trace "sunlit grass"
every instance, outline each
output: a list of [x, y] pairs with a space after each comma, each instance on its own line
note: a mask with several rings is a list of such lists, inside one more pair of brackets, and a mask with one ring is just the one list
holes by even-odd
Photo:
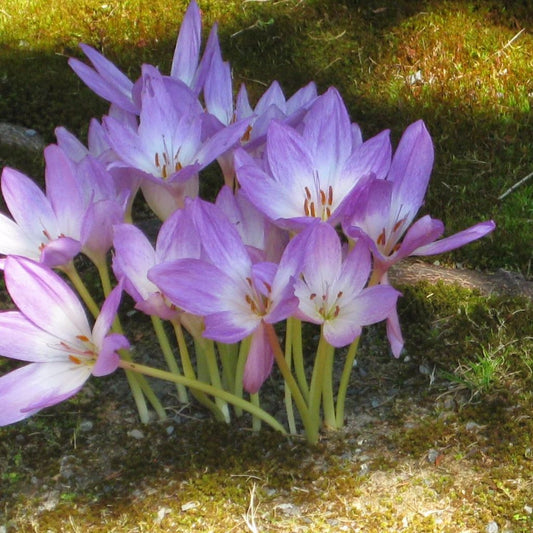
[[[410, 122], [423, 117], [436, 144], [436, 161], [425, 210], [445, 222], [449, 232], [457, 231], [482, 219], [495, 218], [499, 228], [494, 235], [449, 256], [451, 260], [482, 268], [512, 268], [531, 275], [533, 198], [531, 182], [525, 184], [501, 201], [498, 196], [533, 170], [531, 104], [533, 100], [533, 39], [526, 29], [533, 20], [533, 14], [518, 3], [430, 1], [393, 3], [340, 1], [200, 1], [206, 32], [217, 19], [225, 58], [232, 62], [236, 82], [244, 81], [255, 98], [276, 78], [289, 94], [313, 79], [323, 91], [330, 85], [337, 86], [366, 137], [390, 127], [395, 141]], [[38, 0], [4, 0], [0, 12], [0, 119], [36, 129], [51, 143], [55, 126], [64, 125], [83, 138], [90, 117], [105, 114], [108, 105], [90, 92], [67, 67], [67, 57], [80, 54], [77, 44], [85, 41], [102, 51], [133, 79], [137, 78], [143, 61], [155, 64], [168, 73], [179, 24], [188, 2], [127, 0], [110, 2], [92, 0], [53, 2]], [[12, 164], [8, 157], [0, 154], [0, 163]]]

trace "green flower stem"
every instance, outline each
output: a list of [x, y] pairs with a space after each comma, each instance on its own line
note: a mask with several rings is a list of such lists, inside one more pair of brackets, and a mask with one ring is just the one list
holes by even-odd
[[217, 397], [228, 403], [247, 411], [267, 424], [274, 429], [284, 434], [288, 433], [278, 421], [265, 411], [259, 408], [243, 398], [239, 398], [228, 392], [217, 388], [209, 384], [185, 377], [176, 375], [166, 371], [122, 360], [119, 365], [123, 369], [142, 374], [148, 376], [176, 383], [180, 383], [189, 388], [197, 391]]
[[220, 342], [216, 343], [220, 357], [222, 368], [222, 372], [224, 383], [224, 388], [231, 391], [235, 390], [235, 375], [236, 371], [239, 347], [237, 343], [233, 344], [228, 344]]
[[296, 377], [299, 387], [306, 402], [309, 402], [309, 386], [306, 377], [302, 343], [302, 324], [300, 320], [290, 317], [287, 322], [287, 331], [290, 329], [293, 346], [292, 352]]
[[[164, 357], [168, 367], [171, 372], [177, 375], [181, 375], [181, 373], [171, 347], [162, 322], [158, 316], [151, 315], [151, 321]], [[180, 384], [176, 384], [179, 402], [185, 404], [189, 401], [187, 392], [185, 387]]]
[[[261, 409], [260, 406], [260, 402], [259, 393], [252, 393], [254, 394], [250, 394], [250, 402], [259, 409]], [[255, 431], [259, 431], [261, 428], [261, 419], [257, 417], [254, 415], [252, 419], [252, 429]]]
[[[129, 370], [125, 369], [126, 376], [138, 411], [139, 417], [142, 423], [148, 423], [150, 419], [146, 401], [148, 399], [161, 421], [166, 419], [166, 413], [161, 403], [155, 394], [145, 377], [140, 374], [132, 372]], [[118, 350], [122, 360], [125, 363], [132, 363], [131, 355], [128, 350]]]
[[72, 262], [62, 268], [62, 270], [67, 276], [78, 293], [94, 318], [96, 319], [100, 313], [100, 309], [80, 277], [76, 268]]
[[353, 341], [348, 350], [342, 374], [340, 380], [338, 389], [336, 409], [336, 425], [338, 429], [344, 425], [344, 413], [345, 401], [350, 378], [359, 343], [360, 336]]
[[[284, 381], [284, 399], [290, 434], [296, 434], [296, 424], [295, 422], [293, 405], [291, 389], [286, 381]], [[292, 363], [293, 342], [292, 337], [293, 329], [291, 326], [291, 322], [292, 318], [288, 318], [286, 324], [285, 349], [285, 359], [288, 367], [290, 370]]]
[[309, 417], [312, 424], [312, 434], [314, 439], [318, 440], [318, 434], [320, 427], [320, 410], [323, 387], [323, 381], [326, 370], [328, 354], [328, 345], [321, 330], [321, 333], [311, 380], [309, 402]]
[[276, 362], [284, 379], [288, 384], [291, 390], [297, 408], [300, 414], [308, 442], [314, 445], [318, 440], [318, 428], [314, 429], [314, 423], [311, 419], [307, 403], [304, 399], [296, 381], [293, 376], [285, 360], [284, 354], [280, 347], [278, 338], [274, 328], [271, 324], [265, 323], [265, 327], [269, 341], [273, 351]]
[[[174, 330], [180, 353], [181, 360], [185, 377], [190, 380], [198, 381], [191, 361], [188, 349], [180, 322], [176, 319], [171, 322]], [[204, 393], [196, 389], [192, 389], [191, 392], [194, 398], [202, 405], [211, 411], [216, 420], [221, 421], [225, 421], [224, 415], [217, 405]]]
[[324, 422], [327, 427], [337, 429], [335, 406], [333, 390], [333, 367], [335, 350], [333, 346], [328, 343], [325, 349], [325, 370], [322, 379], [322, 402], [324, 414]]
[[[202, 356], [206, 362], [210, 383], [216, 388], [223, 390], [216, 354], [214, 341], [200, 337], [195, 339], [195, 343], [197, 354]], [[215, 402], [224, 415], [225, 421], [229, 423], [230, 419], [230, 412], [227, 403], [219, 397], [215, 397]]]
[[109, 269], [106, 261], [95, 263], [97, 268], [100, 278], [105, 298], [109, 295], [112, 289], [111, 281], [109, 273]]
[[[247, 359], [251, 343], [251, 335], [240, 342], [239, 350], [235, 372], [235, 384], [233, 392], [237, 397], [243, 398], [243, 380], [245, 364]], [[235, 412], [238, 417], [242, 415], [242, 410], [236, 407]]]

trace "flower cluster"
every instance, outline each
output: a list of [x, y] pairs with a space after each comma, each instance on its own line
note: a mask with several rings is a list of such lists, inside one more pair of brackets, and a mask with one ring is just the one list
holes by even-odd
[[[142, 420], [147, 420], [147, 401], [162, 418], [166, 413], [142, 375], [153, 376], [175, 382], [180, 400], [187, 401], [190, 394], [222, 421], [247, 409], [257, 428], [261, 420], [284, 432], [283, 426], [260, 407], [258, 393], [276, 362], [285, 381], [289, 431], [296, 431], [293, 402], [310, 443], [316, 441], [321, 424], [340, 428], [348, 378], [363, 327], [385, 320], [392, 353], [398, 357], [404, 344], [395, 305], [400, 293], [390, 285], [387, 273], [390, 266], [408, 256], [439, 254], [476, 240], [495, 229], [492, 221], [483, 222], [445, 239], [443, 223], [426, 215], [414, 221], [425, 195], [433, 163], [433, 143], [422, 120], [409, 125], [393, 153], [388, 130], [364, 141], [359, 127], [352, 122], [339, 92], [333, 87], [319, 95], [313, 82], [287, 99], [275, 81], [252, 108], [244, 85], [235, 92], [229, 64], [223, 60], [215, 25], [202, 52], [201, 12], [194, 0], [187, 10], [178, 37], [170, 75], [162, 74], [155, 66], [143, 65], [140, 78], [133, 82], [91, 46], [80, 45], [91, 65], [72, 58], [69, 65], [94, 92], [110, 102], [109, 115], [91, 121], [87, 147], [62, 127], [56, 130], [57, 144], [46, 147], [46, 193], [19, 171], [5, 167], [1, 179], [2, 192], [12, 218], [0, 214], [0, 251], [7, 289], [19, 310], [0, 312], [0, 354], [31, 363], [0, 377], [0, 424], [10, 424], [75, 394], [90, 375], [106, 375], [121, 367], [126, 371]], [[133, 361], [117, 313], [122, 290], [132, 298], [136, 309], [150, 316], [169, 371], [143, 366]], [[134, 224], [133, 202], [139, 190], [161, 223], [155, 243]], [[101, 308], [73, 266], [79, 253], [88, 257], [98, 270], [106, 298]], [[223, 177], [215, 202], [198, 198], [201, 171], [217, 161]], [[301, 321], [316, 324], [321, 336], [314, 357], [302, 350]], [[345, 370], [334, 392], [333, 360], [336, 349], [344, 348]], [[171, 346], [163, 320], [174, 330], [178, 351]], [[92, 332], [79, 296], [95, 319]], [[279, 334], [285, 333], [285, 348], [281, 348]], [[107, 267], [111, 256], [113, 277]]]

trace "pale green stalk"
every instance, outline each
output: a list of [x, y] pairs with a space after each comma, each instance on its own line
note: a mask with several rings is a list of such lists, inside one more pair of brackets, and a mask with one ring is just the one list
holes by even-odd
[[[251, 341], [251, 335], [240, 342], [239, 352], [237, 362], [235, 373], [235, 384], [233, 392], [237, 397], [243, 397], [243, 382], [244, 370], [250, 347]], [[236, 416], [241, 416], [243, 412], [238, 409], [235, 409]]]
[[311, 380], [309, 400], [309, 414], [310, 424], [312, 424], [312, 436], [317, 442], [320, 426], [320, 410], [323, 387], [323, 380], [326, 370], [328, 354], [328, 344], [321, 331], [319, 343], [316, 354], [314, 367]]
[[281, 349], [277, 335], [274, 328], [271, 324], [265, 323], [265, 327], [271, 347], [273, 351], [276, 362], [284, 379], [288, 384], [291, 390], [294, 400], [302, 421], [308, 442], [314, 445], [318, 440], [318, 429], [314, 428], [313, 422], [310, 417], [308, 406], [305, 401], [295, 379], [286, 363], [283, 351]]
[[100, 309], [80, 277], [76, 268], [71, 261], [69, 264], [62, 267], [62, 271], [65, 273], [80, 296], [92, 315], [96, 319], [100, 313]]
[[344, 413], [345, 401], [350, 378], [360, 338], [360, 336], [353, 341], [348, 350], [345, 362], [341, 376], [338, 389], [336, 408], [336, 426], [339, 428], [344, 425]]
[[[206, 362], [209, 380], [214, 387], [224, 391], [222, 384], [216, 355], [214, 342], [212, 340], [201, 337], [194, 339], [195, 343], [197, 357], [199, 356], [203, 357]], [[225, 421], [229, 423], [230, 419], [230, 412], [227, 403], [219, 397], [215, 397], [215, 402], [224, 415]]]
[[220, 355], [220, 359], [222, 368], [222, 372], [224, 383], [224, 388], [231, 391], [235, 390], [235, 377], [237, 365], [238, 353], [239, 346], [237, 343], [233, 344], [228, 344], [220, 342], [217, 342], [217, 348]]
[[[284, 380], [284, 398], [287, 417], [289, 428], [289, 432], [292, 434], [296, 434], [296, 428], [292, 398], [291, 390], [287, 382]], [[293, 342], [292, 337], [293, 329], [291, 326], [291, 318], [288, 318], [286, 324], [285, 351], [285, 359], [288, 367], [290, 370], [292, 363]]]
[[[181, 373], [171, 347], [162, 322], [158, 316], [151, 315], [151, 321], [164, 357], [168, 367], [171, 372], [177, 375], [181, 375]], [[186, 389], [183, 385], [176, 383], [176, 387], [179, 401], [184, 404], [188, 403], [188, 395]]]
[[286, 430], [278, 421], [265, 411], [259, 408], [251, 403], [228, 392], [217, 388], [209, 384], [185, 377], [176, 375], [166, 371], [134, 363], [121, 360], [119, 366], [126, 370], [142, 374], [159, 379], [182, 384], [191, 389], [220, 398], [225, 402], [231, 404], [249, 412], [255, 417], [263, 421], [274, 429], [286, 435]]
[[324, 414], [324, 420], [326, 427], [337, 429], [333, 388], [333, 375], [334, 355], [335, 351], [333, 347], [328, 342], [325, 348], [326, 358], [324, 372], [322, 379], [322, 402]]
[[[171, 322], [173, 326], [180, 354], [184, 374], [187, 379], [197, 381], [195, 371], [191, 361], [188, 349], [180, 322], [176, 319]], [[212, 412], [216, 420], [221, 421], [225, 421], [224, 415], [216, 404], [206, 396], [206, 394], [194, 388], [191, 392], [197, 401]]]
[[[259, 409], [261, 409], [260, 407], [260, 403], [259, 392], [250, 394], [250, 402]], [[252, 420], [252, 429], [255, 431], [259, 431], [261, 428], [261, 419], [253, 415]]]
[[293, 317], [290, 317], [287, 322], [287, 331], [291, 331], [291, 337], [293, 345], [292, 348], [293, 359], [296, 377], [297, 380], [304, 399], [308, 402], [309, 398], [309, 387], [306, 376], [302, 342], [302, 324], [300, 320]]
[[95, 263], [99, 274], [102, 285], [104, 296], [107, 297], [112, 289], [108, 266], [106, 261], [102, 261], [104, 262], [99, 262]]

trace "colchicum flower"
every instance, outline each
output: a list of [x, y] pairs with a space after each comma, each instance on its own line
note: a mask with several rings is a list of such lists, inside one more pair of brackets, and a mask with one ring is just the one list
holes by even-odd
[[342, 99], [335, 89], [330, 89], [316, 99], [303, 119], [301, 126], [297, 129], [273, 120], [267, 131], [266, 147], [263, 160], [255, 160], [241, 149], [235, 152], [235, 163], [237, 178], [245, 194], [256, 207], [282, 228], [298, 231], [317, 218], [334, 226], [343, 219], [346, 203], [358, 194], [362, 186], [371, 175], [385, 176], [390, 163], [390, 145], [387, 131], [363, 143], [358, 128], [352, 125]]
[[112, 373], [118, 366], [120, 360], [116, 350], [129, 348], [129, 344], [125, 336], [114, 333], [108, 334], [120, 301], [121, 287], [117, 286], [107, 298], [91, 331], [84, 309], [72, 290], [55, 272], [44, 266], [25, 258], [10, 256], [5, 261], [5, 278], [7, 290], [19, 310], [0, 312], [0, 353], [6, 357], [31, 363], [0, 377], [0, 425], [6, 425], [26, 418], [44, 408], [58, 403], [76, 394], [91, 375], [102, 376]]
[[[135, 84], [110, 61], [92, 47], [81, 43], [80, 47], [92, 64], [94, 69], [74, 57], [69, 59], [69, 65], [88, 87], [97, 94], [125, 112], [138, 115], [140, 111], [140, 104], [138, 100], [137, 90], [139, 81]], [[212, 38], [204, 53], [204, 58], [200, 61], [201, 35], [201, 15], [200, 10], [196, 2], [192, 0], [185, 14], [178, 36], [173, 58], [170, 75], [167, 79], [181, 82], [192, 90], [197, 95], [201, 92], [205, 75], [205, 65], [209, 63], [212, 52], [212, 46], [218, 42]]]
[[248, 392], [256, 392], [270, 373], [274, 358], [263, 323], [273, 324], [285, 319], [295, 311], [298, 302], [293, 293], [293, 277], [298, 268], [300, 257], [293, 252], [290, 242], [278, 264], [267, 262], [253, 263], [251, 258], [236, 229], [217, 207], [196, 198], [193, 216], [203, 247], [203, 259], [184, 259], [154, 266], [149, 272], [148, 278], [156, 284], [171, 302], [190, 313], [204, 317], [205, 326], [204, 337], [225, 343], [237, 342], [251, 335], [251, 345], [245, 368], [243, 383]]
[[412, 223], [423, 202], [430, 177], [434, 156], [432, 140], [422, 120], [409, 125], [402, 137], [393, 158], [390, 169], [385, 179], [374, 178], [363, 190], [360, 196], [351, 206], [343, 225], [345, 233], [353, 239], [363, 239], [371, 249], [374, 260], [375, 277], [380, 281], [387, 282], [387, 270], [395, 263], [410, 255], [433, 255], [443, 253], [464, 245], [482, 237], [494, 230], [495, 224], [491, 220], [479, 223], [452, 236], [439, 240], [444, 231], [444, 225], [440, 220], [434, 219], [427, 215]]
[[1, 180], [2, 192], [7, 206], [14, 220], [0, 213], [0, 255], [19, 255], [39, 261], [50, 267], [62, 266], [70, 262], [81, 250], [81, 227], [84, 208], [78, 185], [73, 174], [70, 163], [58, 147], [52, 145], [45, 148], [46, 169], [45, 174], [47, 189], [46, 196], [30, 178], [11, 168], [4, 168]]
[[154, 315], [167, 320], [176, 318], [180, 312], [176, 307], [172, 305], [156, 285], [148, 279], [147, 274], [150, 269], [158, 264], [170, 262], [182, 258], [200, 258], [201, 244], [195, 228], [190, 217], [187, 206], [172, 214], [161, 226], [154, 249], [148, 239], [140, 229], [130, 224], [120, 224], [114, 226], [114, 246], [115, 254], [113, 262], [113, 269], [117, 278], [123, 281], [125, 290], [136, 302], [136, 308], [150, 315]]
[[302, 272], [295, 284], [295, 295], [299, 300], [298, 310], [300, 318], [316, 324], [321, 324], [324, 337], [332, 346], [341, 347], [351, 343], [362, 333], [362, 327], [382, 321], [394, 310], [399, 292], [389, 286], [380, 285], [364, 288], [368, 280], [371, 268], [370, 254], [365, 242], [358, 243], [344, 258], [339, 236], [333, 227], [322, 222], [316, 222], [303, 232], [295, 237], [294, 241], [306, 237]]
[[183, 207], [185, 197], [196, 197], [198, 193], [198, 173], [220, 155], [235, 145], [246, 130], [248, 121], [241, 121], [218, 131], [207, 138], [205, 136], [205, 115], [198, 103], [190, 94], [190, 90], [184, 86], [166, 84], [156, 68], [145, 65], [143, 68], [140, 117], [137, 132], [112, 117], [104, 117], [104, 124], [110, 145], [121, 160], [111, 163], [112, 168], [128, 168], [142, 176], [143, 180], [142, 186], [143, 193], [149, 205], [163, 221], [177, 209]]
[[[433, 163], [434, 154], [432, 140], [423, 122], [419, 120], [408, 127], [401, 139], [393, 158], [389, 172], [384, 179], [373, 178], [363, 189], [362, 193], [349, 207], [343, 226], [344, 231], [351, 239], [364, 241], [372, 252], [374, 263], [373, 282], [388, 284], [387, 270], [394, 264], [409, 255], [434, 255], [452, 250], [482, 237], [494, 230], [495, 224], [491, 220], [479, 223], [452, 236], [439, 240], [444, 231], [444, 225], [440, 220], [434, 219], [427, 215], [412, 223], [422, 204], [428, 184]], [[395, 308], [387, 320], [387, 334], [395, 355], [399, 355], [403, 345], [403, 340], [397, 313]]]

